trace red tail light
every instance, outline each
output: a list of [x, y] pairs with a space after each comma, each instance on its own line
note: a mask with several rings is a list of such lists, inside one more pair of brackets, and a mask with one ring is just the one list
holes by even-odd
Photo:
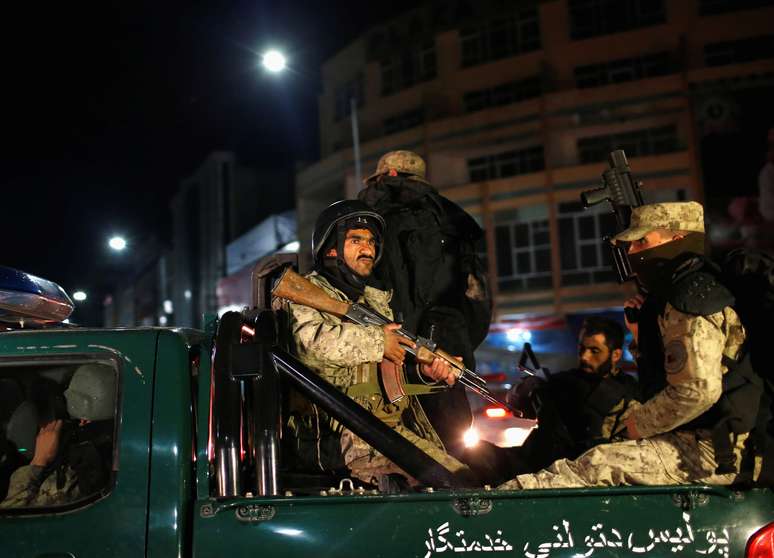
[[772, 522], [762, 528], [752, 535], [748, 541], [745, 554], [745, 558], [774, 558], [774, 522]]
[[507, 382], [507, 375], [504, 373], [496, 373], [492, 374], [486, 374], [481, 377], [488, 383], [503, 383]]
[[489, 418], [497, 419], [500, 418], [506, 418], [513, 415], [510, 411], [504, 408], [500, 407], [487, 407], [485, 410], [485, 415]]

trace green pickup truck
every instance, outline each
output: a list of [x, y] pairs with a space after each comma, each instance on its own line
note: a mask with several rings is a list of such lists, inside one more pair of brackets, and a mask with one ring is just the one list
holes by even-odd
[[[3, 445], [0, 465], [0, 500], [8, 490], [11, 474], [30, 460], [36, 430], [48, 412], [46, 402], [60, 398], [77, 368], [98, 362], [116, 381], [107, 481], [70, 502], [0, 508], [0, 558], [45, 558], [216, 556], [420, 556], [485, 553], [528, 558], [708, 556], [765, 558], [774, 556], [774, 495], [770, 489], [699, 486], [539, 490], [515, 492], [455, 487], [454, 478], [427, 456], [327, 384], [276, 345], [276, 315], [270, 311], [231, 312], [209, 322], [205, 331], [167, 328], [91, 329], [60, 323], [70, 302], [57, 285], [0, 267], [0, 407], [0, 423]], [[281, 460], [281, 391], [289, 386], [320, 405], [418, 479], [428, 479], [426, 488], [406, 493], [383, 493], [347, 479], [294, 470]], [[36, 408], [38, 422], [24, 425], [18, 408]]]

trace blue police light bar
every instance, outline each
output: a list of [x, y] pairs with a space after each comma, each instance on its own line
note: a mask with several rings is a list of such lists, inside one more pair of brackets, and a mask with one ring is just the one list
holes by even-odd
[[0, 266], [0, 321], [20, 323], [27, 321], [42, 323], [51, 322], [60, 322], [69, 317], [74, 308], [74, 304], [63, 288], [53, 282], [26, 273], [12, 268]]

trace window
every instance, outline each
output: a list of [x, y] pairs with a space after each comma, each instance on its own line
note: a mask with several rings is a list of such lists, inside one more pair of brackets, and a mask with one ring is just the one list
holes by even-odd
[[666, 12], [663, 0], [569, 0], [569, 5], [571, 24], [571, 39], [580, 39], [609, 34], [664, 23], [666, 19]]
[[[63, 512], [85, 505], [106, 494], [113, 485], [112, 472], [118, 469], [113, 462], [116, 420], [117, 372], [113, 363], [92, 361], [67, 361], [55, 364], [21, 363], [5, 364], [0, 369], [0, 422], [8, 443], [0, 464], [0, 513], [22, 510], [26, 513], [37, 508], [60, 508]], [[39, 427], [56, 433], [58, 449], [55, 456], [49, 455], [39, 437]], [[42, 469], [30, 465], [33, 460], [38, 461]]]
[[381, 64], [381, 75], [382, 81], [381, 92], [384, 97], [422, 82], [434, 79], [437, 73], [435, 45], [432, 40], [405, 52], [400, 56], [383, 60]]
[[548, 220], [543, 218], [524, 222], [518, 220], [503, 222], [498, 220], [495, 229], [495, 247], [499, 290], [529, 290], [550, 288], [552, 283], [551, 272], [551, 258], [550, 237]]
[[465, 93], [464, 98], [464, 103], [466, 112], [473, 112], [487, 108], [508, 105], [528, 99], [540, 96], [542, 92], [542, 88], [539, 76], [535, 76], [525, 79], [506, 83], [490, 88], [472, 91]]
[[[613, 270], [610, 249], [602, 238], [615, 233], [617, 224], [614, 216], [609, 210], [609, 204], [603, 203], [584, 210], [580, 202], [565, 202], [558, 205], [558, 218], [560, 253], [561, 282], [563, 286], [583, 285], [617, 281], [617, 276]], [[686, 189], [669, 190], [660, 189], [648, 192], [648, 203], [657, 203], [686, 201]]]
[[364, 95], [363, 91], [364, 83], [362, 74], [358, 74], [355, 79], [347, 82], [336, 87], [334, 95], [334, 121], [338, 122], [351, 114], [351, 100], [355, 98], [358, 108], [362, 107], [364, 103]]
[[704, 49], [705, 59], [706, 66], [717, 66], [729, 64], [742, 63], [762, 59], [774, 57], [774, 34], [769, 35], [747, 38], [735, 41], [719, 42], [705, 45]]
[[513, 14], [502, 16], [475, 27], [465, 28], [460, 31], [462, 62], [463, 68], [516, 55], [540, 49], [540, 32], [538, 16], [536, 7], [532, 7]]
[[575, 75], [577, 88], [586, 88], [602, 86], [607, 84], [638, 80], [646, 78], [669, 74], [672, 70], [669, 52], [661, 52], [651, 55], [634, 58], [621, 59], [598, 64], [586, 65], [575, 68]]
[[392, 134], [418, 126], [424, 122], [424, 111], [422, 107], [387, 118], [383, 122], [384, 135]]
[[541, 171], [545, 168], [543, 146], [537, 146], [525, 149], [509, 151], [497, 154], [468, 160], [468, 169], [471, 182], [476, 182]]
[[674, 125], [662, 127], [628, 132], [605, 136], [598, 136], [579, 139], [578, 144], [579, 162], [583, 164], [606, 161], [610, 152], [617, 149], [624, 149], [628, 157], [634, 157], [667, 153], [678, 150], [677, 130]]
[[558, 223], [559, 227], [561, 272], [562, 284], [566, 286], [589, 284], [593, 283], [615, 281], [615, 275], [611, 267], [610, 250], [601, 238], [615, 230], [616, 223], [614, 215], [599, 208], [584, 210], [580, 202], [559, 203]]
[[774, 5], [774, 0], [699, 0], [699, 11], [700, 15], [709, 15], [759, 8]]

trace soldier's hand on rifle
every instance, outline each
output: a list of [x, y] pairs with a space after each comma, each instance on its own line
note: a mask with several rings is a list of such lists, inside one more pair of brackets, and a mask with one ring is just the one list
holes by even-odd
[[391, 361], [395, 364], [401, 366], [403, 365], [405, 356], [405, 350], [403, 346], [414, 348], [415, 344], [410, 340], [394, 332], [401, 327], [399, 324], [392, 323], [383, 326], [384, 336], [384, 357]]
[[30, 464], [41, 467], [46, 467], [55, 460], [58, 451], [60, 435], [63, 422], [62, 420], [54, 420], [42, 426], [36, 438], [36, 442], [34, 456]]
[[[436, 358], [429, 364], [422, 364], [422, 373], [426, 376], [438, 382], [444, 382], [451, 386], [455, 383], [457, 379], [450, 365], [444, 360], [440, 358]], [[453, 357], [461, 362], [463, 357], [458, 356]]]
[[[644, 296], [638, 294], [625, 301], [624, 308], [634, 308], [638, 310], [640, 309], [644, 302]], [[625, 322], [626, 326], [632, 334], [635, 344], [638, 342], [638, 322], [631, 322], [625, 317]]]
[[506, 395], [506, 403], [513, 408], [528, 412], [531, 408], [531, 403], [534, 392], [546, 382], [538, 376], [527, 376], [509, 390]]

